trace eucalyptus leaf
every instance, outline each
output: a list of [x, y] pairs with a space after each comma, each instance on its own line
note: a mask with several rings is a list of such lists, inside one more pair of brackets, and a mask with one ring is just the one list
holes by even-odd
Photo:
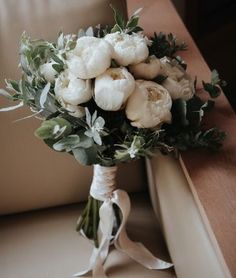
[[83, 165], [88, 165], [97, 164], [97, 150], [95, 146], [92, 147], [87, 149], [77, 148], [73, 149], [72, 151], [75, 158], [75, 159]]
[[45, 103], [47, 99], [48, 94], [50, 90], [50, 87], [51, 85], [49, 81], [43, 89], [40, 97], [39, 104], [40, 102], [40, 107], [44, 108], [45, 107]]
[[53, 148], [57, 151], [61, 151], [65, 150], [65, 151], [69, 152], [78, 147], [79, 147], [80, 141], [80, 137], [78, 135], [74, 134], [72, 135], [70, 135], [60, 140], [53, 145]]

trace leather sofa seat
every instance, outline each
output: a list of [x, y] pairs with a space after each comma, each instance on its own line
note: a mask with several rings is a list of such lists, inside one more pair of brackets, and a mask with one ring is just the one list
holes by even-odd
[[[66, 278], [70, 277], [87, 265], [92, 248], [92, 245], [75, 231], [75, 225], [77, 218], [85, 204], [78, 205], [69, 205], [57, 208], [46, 209], [39, 211], [22, 213], [17, 215], [2, 216], [0, 223], [0, 263], [1, 277], [8, 278], [13, 278], [17, 277], [22, 278]], [[148, 195], [144, 193], [137, 193], [132, 195], [132, 210], [127, 227], [127, 230], [131, 238], [136, 241], [140, 241], [156, 255], [161, 258], [166, 260], [170, 260], [157, 220], [152, 209]], [[175, 277], [173, 270], [160, 271], [150, 270], [146, 269], [119, 251], [113, 249], [109, 255], [108, 259], [105, 264], [106, 271], [108, 276], [114, 278], [131, 278], [135, 277], [140, 278], [166, 278]]]

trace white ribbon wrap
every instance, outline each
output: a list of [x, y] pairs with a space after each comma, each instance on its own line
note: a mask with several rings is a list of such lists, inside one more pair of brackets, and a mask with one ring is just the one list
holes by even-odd
[[[131, 241], [127, 235], [125, 227], [130, 211], [131, 206], [129, 196], [124, 190], [116, 189], [115, 184], [115, 178], [117, 170], [117, 166], [111, 167], [105, 167], [98, 165], [94, 165], [94, 174], [92, 184], [90, 190], [90, 195], [94, 198], [103, 202], [99, 211], [100, 220], [98, 230], [99, 248], [94, 248], [89, 262], [89, 266], [85, 270], [72, 275], [76, 277], [82, 276], [91, 271], [93, 272], [93, 278], [107, 278], [104, 270], [103, 265], [108, 255], [110, 245], [112, 242], [117, 249], [125, 253], [130, 257], [148, 269], [154, 269], [158, 270], [170, 268], [173, 264], [168, 263], [157, 258], [140, 243]], [[120, 209], [122, 217], [122, 222], [115, 236], [112, 236], [112, 232], [115, 219], [113, 204], [116, 204]]]

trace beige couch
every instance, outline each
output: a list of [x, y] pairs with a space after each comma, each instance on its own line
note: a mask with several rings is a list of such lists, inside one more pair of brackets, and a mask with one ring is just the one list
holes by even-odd
[[[34, 119], [13, 123], [13, 121], [30, 114], [26, 108], [18, 111], [0, 115], [1, 132], [0, 143], [0, 214], [2, 214], [0, 225], [0, 277], [7, 278], [19, 277], [24, 278], [65, 278], [80, 270], [89, 257], [92, 246], [75, 232], [75, 224], [88, 194], [92, 171], [91, 167], [82, 167], [70, 156], [52, 151], [32, 135], [39, 121]], [[229, 277], [229, 273], [205, 216], [199, 207], [185, 174], [177, 161], [170, 159], [167, 171], [162, 157], [158, 156], [147, 164], [149, 180], [146, 176], [145, 161], [140, 161], [124, 165], [119, 168], [118, 185], [130, 192], [133, 207], [128, 226], [128, 232], [133, 240], [141, 241], [156, 255], [165, 260], [174, 260], [175, 270], [158, 271], [148, 270], [139, 265], [123, 254], [113, 249], [105, 265], [109, 277], [176, 277]], [[126, 3], [122, 1], [92, 0], [87, 1], [67, 0], [0, 0], [0, 81], [2, 87], [4, 78], [18, 78], [20, 73], [17, 69], [18, 57], [18, 42], [23, 29], [34, 38], [40, 37], [53, 40], [60, 29], [65, 32], [76, 32], [78, 28], [101, 23], [112, 23], [112, 17], [109, 2], [126, 13]], [[175, 183], [176, 192], [165, 184], [171, 176]], [[145, 1], [144, 7], [150, 9], [153, 1]], [[0, 105], [7, 105], [1, 98]], [[190, 228], [185, 224], [192, 220]], [[152, 194], [148, 194], [148, 184]], [[165, 238], [161, 235], [163, 230]], [[162, 6], [164, 1], [159, 1]]]

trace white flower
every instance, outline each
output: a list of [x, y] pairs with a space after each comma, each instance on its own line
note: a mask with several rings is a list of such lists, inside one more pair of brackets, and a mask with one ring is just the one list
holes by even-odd
[[151, 80], [155, 78], [158, 74], [160, 72], [161, 66], [160, 60], [153, 55], [151, 56], [150, 56], [144, 61], [138, 64], [129, 66], [129, 69], [136, 79], [142, 79]]
[[109, 111], [115, 111], [119, 110], [126, 101], [133, 91], [135, 87], [135, 81], [133, 77], [126, 68], [110, 68], [103, 73], [95, 79], [95, 86], [94, 93], [95, 101], [98, 106], [104, 110]]
[[57, 99], [61, 99], [66, 103], [72, 105], [78, 105], [85, 102], [89, 101], [92, 97], [91, 81], [89, 80], [84, 80], [77, 78], [71, 74], [70, 74], [68, 70], [65, 70], [59, 75], [55, 82], [55, 89], [54, 87], [55, 95], [59, 98]]
[[170, 94], [172, 98], [172, 99], [176, 99], [180, 98], [186, 101], [193, 97], [194, 91], [194, 84], [190, 77], [188, 78], [182, 78], [181, 80], [177, 81], [168, 77], [167, 79], [162, 82], [162, 86], [166, 88]]
[[99, 145], [102, 145], [101, 135], [105, 135], [104, 129], [105, 121], [101, 116], [97, 117], [97, 111], [94, 112], [92, 116], [87, 108], [85, 108], [86, 116], [86, 120], [88, 127], [84, 134], [89, 137], [94, 139], [93, 140]]
[[67, 64], [69, 71], [77, 77], [84, 79], [89, 79], [94, 78], [105, 71], [110, 65], [111, 61], [112, 51], [112, 46], [103, 39], [94, 37], [80, 37], [77, 41], [76, 45], [74, 49], [68, 52], [67, 57]]
[[148, 52], [147, 41], [142, 35], [134, 33], [131, 35], [124, 33], [116, 32], [114, 33], [108, 34], [105, 36], [105, 40], [109, 42], [113, 47], [114, 49], [112, 58], [116, 59], [115, 60], [119, 65], [126, 66], [130, 65], [137, 64], [145, 60], [148, 56], [149, 50]]
[[116, 145], [122, 149], [117, 149], [115, 153], [115, 157], [117, 160], [124, 161], [128, 159], [129, 158], [133, 159], [137, 157], [142, 151], [143, 146], [145, 142], [143, 138], [139, 136], [135, 135], [131, 144], [127, 145], [126, 144], [118, 145]]
[[185, 71], [180, 66], [175, 63], [174, 63], [167, 58], [168, 57], [164, 57], [160, 59], [161, 65], [161, 70], [159, 74], [161, 74], [169, 77], [175, 80], [179, 80], [185, 75]]
[[171, 61], [167, 58], [165, 57], [160, 60], [162, 65], [161, 74], [168, 76], [167, 79], [162, 82], [162, 86], [166, 88], [170, 94], [172, 98], [172, 99], [176, 99], [180, 98], [184, 100], [188, 100], [193, 97], [194, 91], [194, 83], [190, 76], [190, 75], [187, 74], [183, 68], [174, 62]]
[[57, 71], [51, 66], [56, 63], [54, 61], [50, 61], [50, 62], [45, 63], [41, 65], [40, 64], [39, 70], [40, 74], [49, 82], [54, 82], [55, 78], [55, 76], [58, 74]]
[[131, 125], [140, 128], [151, 128], [156, 127], [161, 124], [165, 122], [169, 123], [171, 120], [171, 114], [170, 109], [171, 111], [172, 102], [171, 98], [167, 90], [163, 87], [155, 82], [150, 81], [136, 80], [136, 86], [134, 91], [127, 101], [126, 112], [127, 118], [131, 121]]

